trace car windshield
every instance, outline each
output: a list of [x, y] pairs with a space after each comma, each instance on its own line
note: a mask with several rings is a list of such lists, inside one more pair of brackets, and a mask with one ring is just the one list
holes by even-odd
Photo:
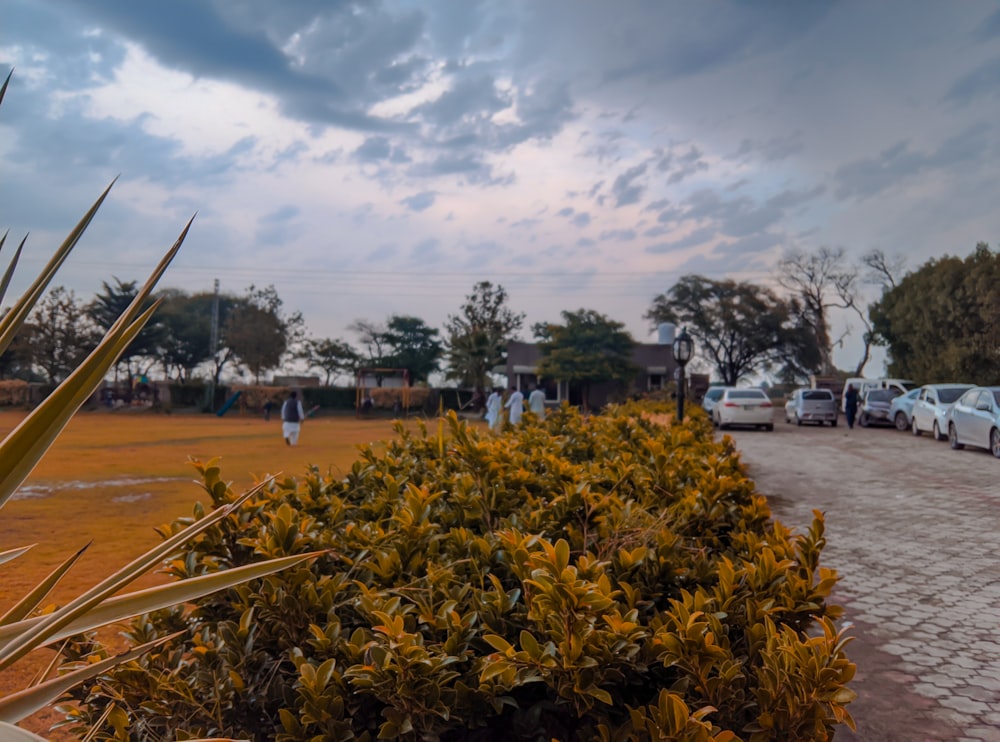
[[766, 394], [760, 390], [731, 390], [728, 394], [729, 399], [767, 399]]
[[992, 393], [995, 401], [999, 406], [1000, 404], [1000, 390], [994, 390]]
[[898, 394], [898, 390], [882, 389], [884, 390], [873, 390], [868, 392], [867, 398], [869, 401], [880, 402], [891, 402]]
[[938, 397], [941, 403], [948, 404], [954, 403], [968, 388], [962, 387], [956, 387], [952, 388], [942, 388], [938, 390]]
[[703, 398], [714, 401], [718, 400], [722, 395], [725, 390], [722, 388], [710, 388], [705, 394]]
[[803, 400], [831, 400], [834, 398], [832, 392], [828, 390], [810, 390], [803, 393]]

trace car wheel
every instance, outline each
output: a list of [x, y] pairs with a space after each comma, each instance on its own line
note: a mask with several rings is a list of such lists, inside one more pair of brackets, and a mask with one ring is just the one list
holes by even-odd
[[946, 436], [942, 435], [937, 420], [933, 424], [933, 430], [932, 432], [934, 440], [940, 441], [945, 440]]
[[913, 436], [917, 437], [921, 435], [921, 432], [918, 426], [915, 416], [911, 420], [910, 428]]
[[838, 423], [838, 421], [839, 420], [835, 419], [831, 421], [831, 427], [837, 427]]
[[965, 446], [959, 442], [955, 425], [953, 423], [949, 425], [948, 439], [950, 445], [953, 450], [961, 450]]
[[1000, 458], [1000, 430], [993, 428], [990, 433], [990, 449], [992, 453], [996, 458]]
[[[765, 426], [765, 430], [769, 431], [773, 431], [774, 427], [773, 422], [772, 424], [768, 424]], [[998, 435], [998, 438], [1000, 438], [1000, 435]]]
[[905, 413], [901, 411], [896, 413], [895, 420], [895, 427], [900, 431], [905, 431], [909, 427], [907, 422]]
[[870, 423], [867, 413], [862, 413], [859, 419], [859, 425], [866, 428], [869, 427]]
[[802, 426], [803, 422], [796, 412], [795, 414], [795, 422], [797, 426]]

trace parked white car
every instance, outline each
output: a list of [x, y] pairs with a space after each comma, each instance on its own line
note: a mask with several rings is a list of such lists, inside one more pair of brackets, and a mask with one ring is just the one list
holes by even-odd
[[702, 408], [711, 416], [713, 409], [727, 387], [721, 386], [711, 386], [705, 393], [702, 400]]
[[773, 404], [767, 394], [760, 388], [746, 389], [726, 388], [713, 410], [712, 416], [713, 422], [719, 429], [724, 429], [733, 425], [743, 425], [759, 427], [768, 430], [773, 430]]
[[974, 387], [963, 394], [954, 404], [948, 414], [948, 437], [952, 449], [960, 449], [967, 445], [985, 448], [993, 453], [995, 457], [1000, 458], [1000, 386], [994, 387]]
[[910, 427], [914, 436], [918, 436], [925, 431], [932, 434], [935, 440], [946, 440], [948, 427], [947, 415], [952, 406], [962, 394], [973, 388], [973, 384], [929, 384], [921, 387], [917, 398], [913, 405]]
[[904, 431], [910, 428], [913, 407], [921, 389], [916, 388], [902, 395], [895, 397], [890, 404], [890, 418], [898, 430]]
[[785, 419], [787, 423], [795, 422], [798, 426], [806, 422], [815, 422], [821, 426], [828, 421], [833, 426], [837, 426], [838, 406], [836, 398], [833, 392], [827, 389], [800, 388], [794, 391], [785, 406]]

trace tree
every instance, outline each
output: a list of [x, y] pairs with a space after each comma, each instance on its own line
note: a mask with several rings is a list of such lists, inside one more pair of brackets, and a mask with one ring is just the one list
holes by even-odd
[[591, 384], [610, 381], [625, 385], [634, 378], [638, 370], [631, 360], [635, 343], [622, 324], [592, 310], [581, 309], [574, 312], [562, 311], [563, 325], [539, 323], [533, 329], [539, 343], [542, 354], [537, 370], [539, 376], [580, 385], [583, 408], [589, 410], [589, 393]]
[[258, 385], [264, 372], [278, 367], [287, 353], [294, 351], [304, 337], [304, 322], [299, 312], [287, 316], [282, 310], [283, 303], [273, 285], [260, 290], [252, 284], [231, 309], [223, 325], [223, 341], [234, 357], [248, 369]]
[[803, 303], [802, 319], [812, 328], [820, 355], [819, 373], [830, 374], [833, 370], [829, 310], [834, 308], [851, 309], [859, 315], [869, 329], [864, 339], [866, 352], [858, 368], [863, 369], [869, 356], [871, 337], [867, 317], [858, 305], [857, 270], [846, 263], [846, 254], [843, 248], [821, 247], [816, 253], [809, 253], [799, 250], [789, 252], [779, 261], [777, 281]]
[[717, 281], [698, 275], [688, 275], [681, 278], [669, 291], [654, 298], [652, 306], [644, 316], [654, 323], [671, 322], [686, 326], [696, 341], [697, 350], [710, 359], [723, 383], [731, 386], [750, 373], [767, 369], [779, 369], [784, 377], [798, 377], [809, 372], [820, 359], [811, 326], [804, 320], [805, 310], [798, 302], [783, 300], [773, 292], [755, 284], [730, 280]]
[[980, 384], [995, 384], [1000, 360], [1000, 254], [993, 252], [987, 243], [979, 243], [973, 253], [964, 259], [948, 256], [930, 261], [900, 280], [897, 286], [886, 291], [872, 309], [874, 329], [887, 345], [890, 359], [889, 373], [927, 383], [959, 381]]
[[182, 382], [189, 381], [195, 368], [212, 357], [210, 345], [213, 294], [203, 293], [191, 296], [180, 290], [166, 289], [159, 294], [162, 303], [158, 313], [162, 330], [160, 338], [159, 356], [167, 376]]
[[359, 365], [360, 356], [348, 343], [339, 339], [323, 338], [325, 339], [309, 339], [304, 344], [302, 359], [308, 364], [309, 368], [317, 368], [325, 373], [324, 385], [329, 386], [333, 377], [340, 373], [354, 370]]
[[448, 378], [457, 380], [463, 385], [472, 386], [482, 398], [492, 369], [506, 361], [506, 346], [521, 328], [525, 317], [524, 313], [514, 313], [507, 305], [507, 293], [501, 285], [494, 286], [490, 281], [483, 281], [476, 284], [471, 294], [467, 295], [459, 314], [449, 316], [445, 326], [447, 336], [446, 365]]
[[426, 381], [430, 373], [438, 370], [438, 363], [443, 351], [437, 329], [429, 327], [422, 319], [410, 316], [392, 315], [387, 322], [384, 338], [388, 350], [391, 365], [396, 368], [404, 368], [408, 370], [411, 381]]
[[62, 287], [56, 287], [38, 302], [24, 327], [22, 338], [16, 348], [28, 362], [40, 371], [48, 383], [56, 384], [62, 381], [90, 352], [103, 335], [89, 319], [86, 307], [76, 299], [75, 293]]
[[[87, 310], [90, 317], [102, 331], [107, 331], [138, 294], [137, 282], [133, 281], [124, 282], [117, 277], [113, 277], [114, 285], [102, 281], [102, 292], [96, 295], [89, 305]], [[148, 358], [151, 364], [157, 357], [157, 350], [161, 339], [162, 329], [158, 318], [154, 317], [124, 351], [115, 365], [115, 376], [118, 377], [120, 364], [124, 363], [130, 380], [133, 374], [133, 359]], [[144, 311], [152, 305], [153, 299], [149, 298], [142, 308]]]

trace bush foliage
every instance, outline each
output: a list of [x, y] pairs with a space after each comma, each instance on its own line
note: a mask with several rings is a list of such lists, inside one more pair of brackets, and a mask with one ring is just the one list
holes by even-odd
[[[716, 442], [703, 415], [668, 428], [632, 405], [589, 419], [566, 407], [496, 437], [449, 416], [446, 427], [399, 432], [398, 440], [365, 449], [346, 476], [324, 475], [317, 469], [278, 482], [202, 536], [168, 568], [179, 580], [267, 558], [327, 549], [318, 560], [199, 601], [192, 611], [164, 610], [133, 622], [128, 637], [137, 644], [188, 629], [182, 636], [79, 690], [69, 722], [81, 729], [101, 725], [100, 739], [163, 740], [216, 735], [261, 740], [513, 740], [824, 740], [850, 719], [845, 706], [855, 695], [845, 686], [855, 672], [833, 623], [840, 610], [826, 602], [837, 575], [819, 564], [825, 531], [820, 513], [804, 534], [794, 534], [771, 518], [767, 503], [747, 477], [729, 437]], [[215, 463], [196, 464], [215, 508], [234, 498]], [[69, 647], [80, 657], [93, 648], [82, 642]], [[162, 529], [165, 536], [184, 527], [179, 521]]]

